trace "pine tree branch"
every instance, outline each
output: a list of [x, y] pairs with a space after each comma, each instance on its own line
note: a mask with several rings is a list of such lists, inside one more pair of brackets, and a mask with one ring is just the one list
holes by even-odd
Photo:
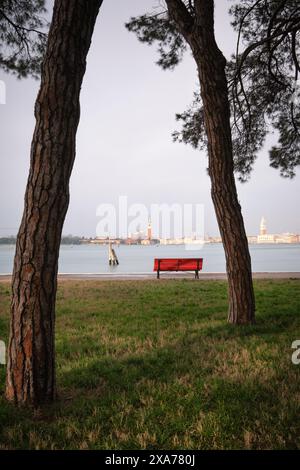
[[192, 16], [185, 5], [181, 0], [166, 0], [166, 4], [167, 4], [170, 17], [176, 24], [185, 38], [189, 35], [192, 29], [194, 24], [194, 20]]
[[237, 69], [237, 70], [236, 74], [237, 78], [243, 65], [246, 59], [252, 51], [256, 49], [262, 45], [269, 43], [273, 40], [280, 37], [281, 36], [286, 36], [286, 34], [296, 32], [300, 29], [300, 18], [298, 18], [292, 23], [295, 23], [283, 31], [278, 32], [252, 44], [246, 48], [242, 55]]
[[5, 20], [15, 29], [18, 34], [19, 32], [20, 31], [33, 32], [39, 35], [45, 36], [46, 38], [47, 34], [41, 31], [37, 30], [33, 28], [26, 28], [25, 26], [21, 26], [15, 23], [4, 13], [2, 9], [0, 9], [0, 15], [2, 15]]

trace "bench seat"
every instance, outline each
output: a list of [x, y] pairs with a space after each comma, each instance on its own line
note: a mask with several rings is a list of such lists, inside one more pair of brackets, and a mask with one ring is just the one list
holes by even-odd
[[203, 264], [203, 258], [154, 258], [154, 266], [153, 271], [157, 271], [157, 278], [160, 278], [160, 271], [195, 271], [195, 278], [199, 279], [199, 272], [202, 268]]

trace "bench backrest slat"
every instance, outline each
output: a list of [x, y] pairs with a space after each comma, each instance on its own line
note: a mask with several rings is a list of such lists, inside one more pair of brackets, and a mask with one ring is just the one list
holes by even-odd
[[203, 258], [154, 258], [154, 271], [186, 271], [201, 270], [203, 263]]

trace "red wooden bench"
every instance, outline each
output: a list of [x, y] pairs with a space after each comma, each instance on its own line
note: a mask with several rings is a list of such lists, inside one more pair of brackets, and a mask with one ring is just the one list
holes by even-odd
[[154, 258], [154, 266], [153, 271], [157, 271], [157, 279], [161, 278], [160, 277], [160, 271], [195, 271], [195, 279], [199, 279], [199, 272], [202, 268], [203, 262], [203, 258]]

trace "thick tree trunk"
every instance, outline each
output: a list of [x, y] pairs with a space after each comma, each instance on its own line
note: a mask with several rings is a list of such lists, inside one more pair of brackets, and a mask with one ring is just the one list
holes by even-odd
[[240, 205], [238, 199], [234, 177], [232, 147], [230, 123], [230, 112], [225, 71], [226, 60], [217, 46], [214, 35], [214, 7], [213, 0], [195, 0], [195, 21], [191, 24], [189, 15], [182, 7], [182, 2], [177, 0], [167, 0], [170, 13], [182, 33], [190, 45], [198, 68], [199, 77], [205, 117], [205, 124], [208, 141], [209, 167], [209, 173], [211, 180], [211, 193], [225, 252], [229, 291], [229, 307], [228, 322], [239, 324], [253, 323], [255, 319], [255, 303], [252, 279], [250, 254]]
[[59, 249], [62, 229], [69, 201], [69, 181], [75, 156], [75, 138], [80, 114], [79, 97], [82, 81], [86, 66], [86, 58], [89, 48], [95, 22], [102, 0], [55, 0], [45, 59], [43, 63], [41, 85], [35, 107], [36, 125], [32, 141], [30, 171], [26, 190], [24, 212], [17, 239], [16, 252], [13, 273], [10, 336], [8, 350], [6, 393], [7, 399], [18, 404], [30, 404], [37, 405], [45, 401], [52, 401], [56, 395], [55, 376], [55, 357], [54, 342], [55, 306]]

